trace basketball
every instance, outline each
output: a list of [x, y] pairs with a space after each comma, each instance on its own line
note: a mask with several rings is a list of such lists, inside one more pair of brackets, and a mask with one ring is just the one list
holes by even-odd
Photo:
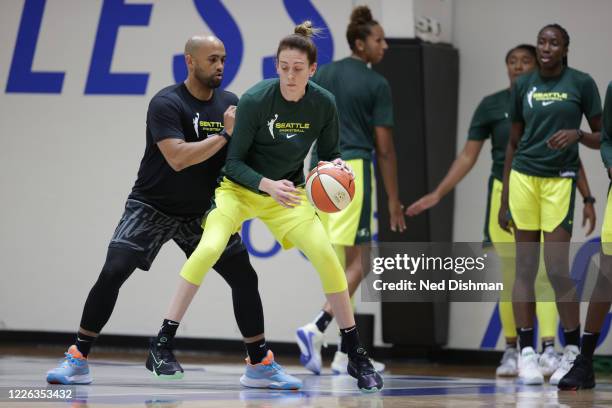
[[348, 206], [354, 196], [355, 191], [354, 176], [331, 162], [320, 162], [309, 174], [306, 180], [306, 190], [309, 201], [320, 211], [328, 213], [332, 213], [340, 211]]

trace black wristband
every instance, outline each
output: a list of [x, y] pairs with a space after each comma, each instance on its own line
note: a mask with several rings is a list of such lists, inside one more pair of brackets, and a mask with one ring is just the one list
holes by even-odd
[[228, 132], [224, 129], [218, 134], [221, 136], [229, 143], [231, 137]]
[[580, 129], [576, 129], [577, 137], [577, 142], [580, 142], [584, 135], [583, 131]]
[[587, 196], [583, 198], [583, 203], [586, 204], [588, 203], [593, 204], [597, 201], [596, 200], [593, 196]]

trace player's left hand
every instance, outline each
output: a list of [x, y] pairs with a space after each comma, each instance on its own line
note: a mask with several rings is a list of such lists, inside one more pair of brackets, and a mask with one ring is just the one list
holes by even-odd
[[390, 218], [390, 227], [391, 231], [396, 232], [404, 232], [406, 229], [406, 225], [404, 213], [404, 207], [399, 200], [391, 200], [388, 202], [388, 206]]
[[588, 232], [584, 235], [586, 236], [590, 235], [594, 230], [596, 222], [596, 215], [593, 203], [585, 203], [584, 205], [583, 212], [582, 227], [585, 227], [586, 223], [589, 222]]
[[345, 161], [340, 158], [338, 158], [334, 160], [333, 159], [332, 163], [337, 166], [342, 168], [344, 170], [351, 174], [351, 175], [354, 179], [354, 173], [351, 167]]
[[550, 149], [559, 150], [564, 149], [577, 142], [578, 140], [578, 132], [574, 129], [563, 129], [565, 130], [560, 130], [554, 133], [553, 136], [548, 139], [547, 144]]

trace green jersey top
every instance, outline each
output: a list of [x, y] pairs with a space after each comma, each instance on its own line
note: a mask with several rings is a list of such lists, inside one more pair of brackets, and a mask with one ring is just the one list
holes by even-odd
[[506, 89], [485, 97], [480, 103], [473, 115], [468, 133], [468, 140], [483, 141], [490, 137], [491, 139], [491, 154], [493, 162], [491, 172], [494, 177], [499, 180], [503, 180], [503, 174], [506, 149], [509, 137], [510, 126], [510, 122], [508, 110], [510, 101], [510, 90]]
[[558, 131], [564, 129], [579, 129], [583, 114], [589, 119], [601, 114], [601, 100], [594, 80], [587, 74], [566, 66], [559, 76], [551, 78], [541, 77], [538, 70], [521, 76], [516, 81], [512, 89], [510, 115], [512, 122], [524, 122], [524, 129], [512, 163], [512, 168], [525, 174], [543, 177], [575, 177], [579, 169], [578, 143], [574, 144], [565, 149], [555, 150], [548, 148], [547, 141]]
[[313, 79], [317, 84], [328, 90], [335, 96], [340, 122], [340, 151], [343, 159], [370, 159], [375, 146], [374, 139], [374, 126], [393, 127], [393, 110], [390, 86], [384, 77], [371, 69], [363, 61], [350, 57], [343, 59], [323, 66], [318, 70]]
[[324, 160], [330, 161], [340, 157], [338, 150], [338, 117], [333, 95], [309, 80], [305, 95], [297, 102], [286, 101], [281, 94], [279, 79], [270, 79], [261, 82], [251, 88], [241, 97], [237, 107], [236, 120], [223, 172], [228, 178], [256, 192], [263, 177], [275, 180], [286, 179], [292, 181], [296, 186], [304, 184], [303, 162], [313, 143], [318, 140], [318, 155]]
[[602, 120], [601, 143], [601, 154], [605, 167], [608, 168], [612, 167], [612, 81], [608, 85], [605, 97], [604, 107]]

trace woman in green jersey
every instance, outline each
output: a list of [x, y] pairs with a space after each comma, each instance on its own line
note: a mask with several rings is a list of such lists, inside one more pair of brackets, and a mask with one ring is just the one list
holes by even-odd
[[[595, 82], [589, 75], [567, 66], [569, 35], [561, 26], [554, 24], [541, 28], [537, 40], [538, 70], [518, 78], [512, 88], [510, 107], [511, 131], [506, 154], [501, 205], [498, 217], [500, 226], [509, 232], [512, 224], [517, 244], [516, 253], [516, 276], [513, 291], [513, 305], [520, 347], [519, 379], [525, 384], [542, 384], [543, 378], [538, 366], [538, 357], [532, 348], [535, 310], [534, 284], [540, 257], [540, 238], [544, 235], [544, 259], [547, 273], [554, 289], [566, 345], [560, 365], [550, 379], [551, 384], [556, 384], [567, 373], [577, 353], [580, 336], [579, 309], [574, 284], [570, 277], [568, 256], [573, 220], [575, 181], [579, 170], [578, 141], [592, 148], [598, 148], [601, 117], [601, 103]], [[584, 132], [579, 128], [583, 114], [587, 118], [593, 133]], [[585, 201], [595, 201], [589, 196]]]
[[[316, 72], [317, 49], [311, 38], [313, 30], [309, 21], [296, 27], [295, 33], [283, 38], [278, 46], [276, 66], [279, 78], [263, 81], [246, 91], [239, 101], [234, 129], [224, 169], [225, 177], [215, 192], [214, 203], [203, 224], [204, 229], [201, 241], [182, 269], [179, 285], [170, 308], [168, 319], [180, 321], [207, 272], [219, 258], [231, 235], [239, 230], [245, 219], [260, 218], [285, 249], [295, 246], [307, 256], [319, 274], [325, 294], [337, 318], [343, 341], [347, 344], [348, 358], [348, 373], [357, 379], [359, 389], [368, 392], [379, 391], [383, 385], [382, 377], [375, 371], [365, 350], [360, 344], [348, 293], [346, 276], [313, 206], [308, 201], [303, 187], [304, 181], [303, 161], [316, 140], [320, 159], [333, 162], [349, 171], [338, 152], [338, 117], [333, 95], [308, 79]], [[298, 388], [302, 385], [286, 374], [274, 361], [270, 350], [266, 359], [256, 365], [248, 362], [246, 373], [241, 378], [241, 384], [250, 387], [283, 388]]]
[[[592, 359], [594, 351], [599, 339], [600, 332], [610, 309], [612, 292], [612, 190], [609, 185], [607, 202], [602, 229], [601, 240], [602, 244], [600, 271], [589, 305], [585, 325], [585, 329], [582, 337], [580, 354], [576, 358], [570, 370], [559, 382], [558, 387], [563, 390], [589, 389], [595, 387], [595, 380]], [[603, 126], [601, 132], [601, 156], [609, 177], [612, 181], [612, 82], [609, 82], [606, 92], [603, 113]]]
[[[468, 134], [468, 139], [460, 155], [453, 163], [447, 174], [434, 191], [424, 196], [411, 205], [407, 210], [408, 215], [415, 216], [434, 206], [466, 176], [475, 164], [486, 139], [491, 138], [491, 148], [492, 166], [488, 184], [488, 196], [484, 232], [484, 245], [494, 244], [500, 256], [505, 292], [504, 299], [510, 299], [515, 272], [513, 246], [508, 244], [514, 242], [513, 235], [501, 229], [497, 220], [497, 215], [501, 202], [502, 183], [504, 162], [510, 127], [508, 113], [510, 101], [510, 87], [486, 97], [481, 101], [473, 115]], [[554, 349], [554, 342], [557, 325], [557, 315], [556, 306], [551, 302], [538, 302], [536, 306], [543, 351], [539, 359], [539, 366], [544, 375], [551, 375], [557, 368], [559, 359]], [[499, 313], [506, 344], [506, 348], [500, 364], [495, 373], [499, 376], [516, 376], [518, 372], [518, 361], [516, 330], [511, 301], [499, 301]], [[511, 87], [519, 76], [537, 67], [536, 47], [526, 44], [521, 44], [508, 51], [505, 60], [508, 75]], [[542, 291], [552, 290], [544, 269], [540, 268], [537, 278], [537, 288], [540, 296]], [[586, 204], [584, 210], [584, 217], [590, 221], [590, 233], [594, 227], [595, 218], [592, 204]], [[585, 178], [583, 183], [578, 183], [584, 196], [590, 196], [588, 186]]]
[[[392, 132], [393, 124], [393, 109], [390, 85], [384, 77], [368, 67], [369, 63], [375, 64], [381, 61], [387, 48], [383, 28], [373, 17], [368, 6], [359, 6], [353, 10], [347, 30], [346, 36], [352, 52], [350, 56], [319, 68], [312, 80], [334, 95], [338, 109], [340, 125], [340, 153], [355, 173], [355, 196], [349, 206], [340, 212], [330, 214], [320, 213], [320, 217], [332, 243], [346, 267], [349, 295], [353, 295], [365, 274], [361, 260], [368, 256], [371, 241], [372, 205], [372, 180], [373, 176], [372, 155], [375, 154], [387, 195], [391, 230], [402, 232], [405, 228], [403, 209], [399, 199], [396, 158]], [[324, 332], [333, 318], [330, 304], [326, 303], [314, 321], [298, 329], [296, 335], [301, 352], [300, 360], [305, 367], [317, 374], [321, 371], [321, 347], [324, 342]], [[346, 373], [347, 356], [341, 343], [331, 365], [333, 373]], [[384, 371], [384, 364], [374, 361], [374, 367], [379, 371]], [[318, 158], [315, 150], [311, 167], [315, 167]]]

